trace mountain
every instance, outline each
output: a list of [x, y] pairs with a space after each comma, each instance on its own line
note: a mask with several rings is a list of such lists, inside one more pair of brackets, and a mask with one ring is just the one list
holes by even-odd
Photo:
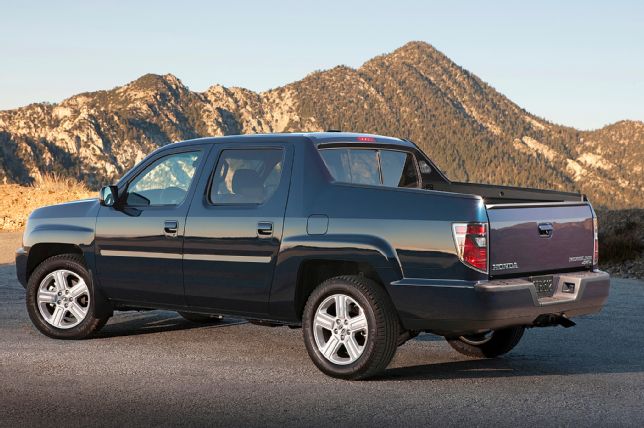
[[411, 42], [391, 53], [371, 59], [357, 69], [342, 66], [315, 72], [296, 82], [261, 93], [215, 85], [203, 92], [192, 92], [176, 76], [148, 74], [126, 85], [110, 90], [79, 94], [56, 104], [40, 103], [0, 113], [0, 182], [30, 183], [44, 172], [79, 177], [94, 187], [115, 179], [156, 147], [174, 141], [203, 136], [269, 132], [315, 131], [331, 128], [404, 137], [415, 141], [451, 179], [459, 180], [586, 192], [596, 205], [611, 208], [644, 207], [644, 122], [622, 121], [595, 131], [582, 131], [551, 123], [522, 109], [472, 73], [460, 67], [430, 45], [422, 42]]

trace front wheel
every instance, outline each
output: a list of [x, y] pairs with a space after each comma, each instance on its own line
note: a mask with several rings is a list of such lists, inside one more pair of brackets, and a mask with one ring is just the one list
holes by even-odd
[[343, 276], [330, 279], [322, 283], [312, 292], [305, 306], [303, 317], [303, 332], [306, 348], [315, 365], [327, 375], [338, 378], [354, 380], [363, 379], [376, 375], [385, 369], [393, 357], [397, 348], [399, 333], [399, 322], [394, 308], [385, 290], [377, 283], [361, 276]]
[[460, 336], [457, 338], [448, 338], [447, 340], [450, 346], [458, 352], [469, 357], [482, 358], [494, 358], [509, 352], [518, 344], [523, 335], [525, 328], [521, 326], [519, 327], [513, 327], [476, 334]]
[[96, 306], [97, 300], [91, 276], [81, 256], [73, 254], [64, 254], [48, 258], [35, 268], [29, 279], [27, 287], [26, 300], [27, 309], [32, 322], [39, 331], [50, 337], [58, 339], [83, 339], [98, 331], [107, 321], [109, 316], [97, 316]]

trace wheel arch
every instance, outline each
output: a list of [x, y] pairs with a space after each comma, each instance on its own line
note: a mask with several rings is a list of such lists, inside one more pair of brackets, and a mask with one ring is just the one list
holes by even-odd
[[300, 323], [304, 305], [312, 290], [323, 281], [336, 276], [361, 274], [381, 284], [388, 294], [387, 286], [392, 282], [403, 278], [402, 270], [396, 252], [390, 244], [379, 237], [363, 235], [344, 235], [329, 234], [325, 235], [308, 235], [292, 236], [283, 240], [274, 274], [270, 300], [270, 313], [272, 318], [287, 322]]
[[67, 254], [76, 254], [81, 256], [85, 259], [83, 251], [79, 245], [68, 243], [53, 243], [48, 242], [44, 243], [37, 243], [30, 248], [27, 260], [26, 273], [27, 281], [38, 265], [39, 265], [45, 260], [56, 255]]
[[384, 287], [382, 278], [377, 269], [368, 262], [345, 259], [330, 259], [310, 258], [312, 259], [303, 260], [298, 270], [294, 303], [296, 316], [301, 320], [305, 305], [310, 295], [317, 286], [328, 279], [340, 276], [349, 275], [361, 275], [374, 281]]
[[62, 222], [53, 224], [49, 223], [37, 224], [27, 228], [23, 238], [23, 246], [27, 253], [27, 257], [25, 269], [25, 278], [27, 281], [36, 267], [46, 259], [53, 256], [68, 253], [81, 255], [90, 271], [94, 269], [93, 257], [94, 229], [83, 225], [79, 225], [67, 224]]

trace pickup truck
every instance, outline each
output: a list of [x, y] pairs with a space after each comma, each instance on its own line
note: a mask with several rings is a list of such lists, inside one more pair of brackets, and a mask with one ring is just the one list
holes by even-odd
[[60, 339], [83, 339], [100, 329], [115, 310], [163, 309], [176, 311], [191, 322], [217, 323], [225, 316], [243, 318], [260, 325], [302, 327], [305, 346], [316, 367], [332, 377], [361, 380], [383, 372], [401, 344], [423, 331], [443, 336], [456, 351], [472, 357], [493, 358], [511, 351], [528, 327], [572, 326], [571, 317], [600, 311], [609, 293], [609, 276], [597, 269], [598, 249], [596, 216], [586, 197], [581, 194], [487, 185], [450, 182], [415, 144], [403, 139], [353, 133], [323, 132], [317, 133], [249, 135], [197, 139], [166, 145], [148, 156], [113, 185], [102, 188], [98, 198], [39, 208], [30, 215], [16, 259], [17, 277], [26, 289], [26, 305], [33, 324], [45, 335]]

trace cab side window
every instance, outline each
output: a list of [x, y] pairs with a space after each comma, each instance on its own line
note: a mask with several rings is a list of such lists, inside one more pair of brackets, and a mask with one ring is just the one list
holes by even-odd
[[163, 157], [152, 163], [129, 184], [126, 196], [126, 206], [158, 206], [179, 205], [185, 200], [195, 173], [201, 159], [202, 151], [195, 151], [172, 154]]
[[280, 149], [228, 149], [222, 151], [214, 173], [209, 194], [209, 199], [212, 204], [261, 204], [269, 200], [278, 188], [282, 175], [284, 160], [284, 151]]

